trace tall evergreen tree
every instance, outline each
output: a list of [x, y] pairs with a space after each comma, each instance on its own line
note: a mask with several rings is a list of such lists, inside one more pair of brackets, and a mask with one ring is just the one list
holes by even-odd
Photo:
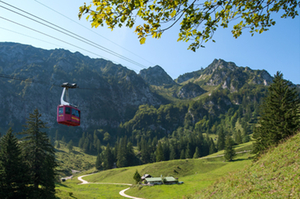
[[180, 155], [180, 159], [185, 159], [185, 151], [186, 150], [182, 149]]
[[103, 169], [112, 169], [114, 161], [113, 163], [113, 155], [109, 144], [108, 143], [104, 152], [103, 150], [104, 155], [103, 156]]
[[236, 140], [235, 140], [237, 144], [241, 144], [242, 142], [242, 135], [240, 130], [239, 129], [236, 133]]
[[137, 170], [136, 171], [133, 177], [133, 179], [137, 182], [135, 183], [139, 183], [141, 181], [141, 177]]
[[170, 151], [170, 155], [169, 159], [172, 160], [176, 159], [176, 154], [175, 147], [172, 145], [171, 144]]
[[217, 140], [218, 151], [223, 150], [225, 147], [225, 134], [223, 128], [221, 127], [218, 132], [218, 142]]
[[41, 115], [36, 108], [33, 113], [27, 119], [25, 127], [26, 129], [19, 134], [26, 136], [21, 139], [23, 140], [22, 145], [23, 153], [25, 157], [28, 167], [30, 183], [33, 185], [30, 192], [30, 198], [55, 198], [55, 190], [56, 168], [57, 164], [55, 160], [55, 153], [54, 148], [49, 142], [46, 132], [42, 132], [41, 130], [47, 128], [45, 123], [40, 119]]
[[164, 161], [165, 160], [164, 155], [163, 149], [161, 143], [162, 142], [159, 142], [156, 150], [156, 162]]
[[126, 141], [125, 137], [121, 139], [121, 141], [117, 147], [116, 145], [117, 149], [117, 167], [123, 167], [127, 166], [127, 150]]
[[188, 143], [187, 146], [185, 153], [185, 158], [192, 158], [192, 152], [190, 143]]
[[55, 140], [58, 141], [59, 139], [59, 134], [57, 129], [55, 135]]
[[245, 143], [249, 142], [251, 140], [250, 137], [247, 132], [244, 131], [242, 134], [242, 142]]
[[234, 157], [236, 154], [236, 153], [233, 147], [234, 143], [233, 138], [232, 140], [231, 136], [227, 135], [226, 137], [225, 146], [225, 150], [224, 157], [226, 161], [232, 161]]
[[127, 143], [126, 152], [127, 150], [126, 157], [128, 165], [128, 166], [132, 166], [136, 164], [135, 159], [136, 159], [135, 156], [132, 143], [130, 142]]
[[27, 188], [30, 183], [28, 179], [27, 170], [27, 166], [21, 155], [21, 150], [16, 137], [12, 133], [12, 129], [10, 128], [7, 133], [7, 134], [3, 136], [0, 141], [0, 147], [1, 145], [0, 152], [0, 198], [6, 199], [21, 198], [27, 198], [28, 190]]
[[73, 141], [71, 139], [69, 143], [68, 143], [67, 147], [69, 151], [69, 153], [72, 152], [73, 148]]
[[195, 152], [193, 156], [194, 160], [195, 159], [200, 157], [199, 152], [198, 146], [197, 148], [196, 146]]
[[273, 145], [277, 145], [281, 140], [295, 134], [300, 127], [300, 105], [299, 94], [294, 86], [288, 81], [283, 79], [283, 75], [279, 72], [277, 72], [273, 79], [273, 83], [269, 86], [267, 95], [264, 99], [261, 108], [261, 117], [259, 118], [258, 125], [254, 132], [253, 138], [255, 139], [254, 148], [254, 153], [256, 153], [258, 158], [260, 153], [268, 148]]
[[102, 170], [103, 166], [102, 168], [102, 161], [101, 156], [102, 155], [98, 154], [96, 159], [96, 163], [95, 166], [97, 170]]
[[209, 154], [212, 154], [216, 152], [215, 144], [212, 138], [211, 138], [209, 142]]
[[145, 165], [145, 163], [149, 163], [150, 161], [150, 154], [151, 152], [149, 151], [149, 147], [146, 140], [142, 138], [141, 141], [141, 155], [142, 161]]

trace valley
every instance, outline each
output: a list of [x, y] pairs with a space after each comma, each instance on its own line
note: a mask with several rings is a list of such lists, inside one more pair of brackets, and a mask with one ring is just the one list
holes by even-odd
[[[207, 67], [181, 75], [174, 80], [158, 65], [142, 70], [138, 73], [123, 66], [103, 59], [92, 59], [77, 52], [73, 53], [62, 49], [46, 50], [23, 44], [4, 42], [0, 44], [0, 112], [6, 114], [0, 114], [0, 140], [2, 145], [8, 147], [10, 143], [6, 137], [7, 132], [16, 137], [15, 148], [24, 147], [21, 132], [28, 133], [33, 129], [24, 132], [23, 126], [34, 109], [36, 120], [45, 122], [38, 131], [48, 138], [42, 141], [51, 150], [54, 145], [53, 166], [57, 168], [52, 177], [56, 179], [55, 192], [57, 198], [123, 198], [119, 192], [130, 187], [124, 194], [141, 198], [218, 198], [276, 196], [297, 198], [300, 191], [294, 184], [299, 184], [299, 162], [298, 151], [300, 111], [300, 85], [296, 85], [284, 79], [282, 74], [278, 72], [273, 77], [265, 70], [254, 70], [249, 67], [238, 66], [233, 62], [215, 58]], [[57, 110], [64, 82], [77, 83], [80, 88], [70, 91], [71, 103], [78, 104], [81, 111], [80, 126], [72, 127], [56, 123]], [[179, 185], [141, 186], [132, 178], [137, 170], [140, 175], [148, 174], [165, 177], [172, 176], [185, 183]], [[60, 183], [61, 178], [72, 175], [74, 177]], [[27, 154], [20, 153], [21, 160], [25, 162]], [[3, 157], [8, 153], [6, 149], [0, 147]], [[80, 184], [78, 176], [90, 183]], [[238, 179], [243, 175], [243, 180]]]

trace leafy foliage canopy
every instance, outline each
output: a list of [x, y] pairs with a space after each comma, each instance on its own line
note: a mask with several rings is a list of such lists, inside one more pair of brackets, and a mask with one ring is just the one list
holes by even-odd
[[[121, 27], [124, 25], [130, 28], [135, 26], [135, 30], [141, 44], [145, 43], [147, 35], [156, 38], [160, 38], [164, 32], [180, 22], [180, 27], [178, 41], [192, 41], [188, 49], [195, 51], [198, 47], [204, 47], [202, 43], [212, 39], [214, 33], [219, 26], [227, 28], [230, 22], [239, 18], [240, 21], [233, 26], [232, 34], [236, 38], [240, 36], [244, 28], [249, 28], [252, 35], [256, 32], [261, 33], [268, 30], [269, 27], [275, 25], [275, 22], [271, 16], [272, 13], [276, 13], [283, 9], [282, 18], [292, 17], [293, 18], [298, 15], [297, 6], [300, 6], [300, 2], [296, 0], [256, 0], [250, 1], [236, 0], [232, 1], [216, 0], [208, 0], [204, 1], [195, 0], [191, 1], [185, 0], [175, 0], [171, 1], [157, 0], [153, 1], [145, 0], [127, 0], [123, 1], [117, 0], [93, 0], [93, 4], [80, 6], [79, 19], [83, 14], [88, 13], [86, 20], [92, 17], [91, 25], [96, 28], [105, 24], [112, 30], [117, 26]], [[135, 25], [140, 22], [140, 18], [143, 22], [139, 25]]]

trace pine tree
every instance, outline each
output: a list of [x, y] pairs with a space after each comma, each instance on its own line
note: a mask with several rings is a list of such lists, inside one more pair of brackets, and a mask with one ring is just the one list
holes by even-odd
[[162, 146], [160, 142], [159, 141], [156, 151], [156, 162], [164, 161], [165, 160]]
[[250, 141], [250, 137], [247, 132], [244, 131], [242, 135], [242, 142], [245, 143], [249, 142]]
[[68, 143], [67, 147], [69, 151], [69, 153], [72, 152], [73, 148], [73, 141], [71, 139], [69, 143]]
[[27, 198], [28, 190], [27, 188], [30, 183], [28, 179], [27, 170], [27, 166], [21, 155], [21, 150], [16, 137], [12, 133], [12, 129], [10, 128], [7, 133], [7, 134], [2, 137], [0, 141], [0, 147], [1, 145], [0, 152], [0, 198], [12, 199], [15, 198]]
[[209, 150], [209, 154], [212, 154], [216, 152], [215, 144], [212, 138], [211, 137], [209, 144], [210, 142]]
[[30, 193], [30, 198], [55, 198], [55, 192], [56, 168], [57, 164], [55, 160], [55, 153], [54, 148], [49, 142], [48, 135], [40, 130], [47, 128], [45, 123], [40, 119], [41, 115], [36, 108], [33, 113], [27, 119], [25, 127], [26, 129], [19, 134], [26, 136], [21, 139], [23, 140], [22, 145], [23, 151], [28, 167], [30, 183], [32, 185]]
[[171, 146], [170, 149], [170, 155], [169, 159], [172, 160], [176, 159], [176, 152], [174, 146]]
[[141, 181], [141, 177], [137, 170], [136, 171], [133, 177], [133, 178], [136, 182], [137, 184]]
[[101, 145], [101, 143], [99, 139], [98, 138], [97, 143], [96, 149], [98, 154], [102, 152]]
[[225, 150], [224, 157], [226, 161], [232, 161], [234, 157], [236, 154], [236, 153], [233, 147], [234, 143], [234, 142], [231, 137], [232, 136], [227, 135], [226, 137], [225, 146]]
[[123, 167], [127, 166], [127, 157], [126, 159], [127, 155], [126, 142], [125, 136], [123, 139], [122, 137], [120, 144], [119, 142], [119, 146], [115, 146], [117, 147], [117, 167]]
[[182, 149], [180, 155], [180, 159], [185, 159], [185, 151], [186, 150]]
[[62, 141], [64, 145], [66, 141], [65, 142], [65, 137], [63, 135], [61, 142]]
[[219, 129], [218, 136], [218, 142], [217, 140], [218, 151], [223, 150], [225, 147], [225, 134], [222, 127]]
[[198, 146], [197, 148], [196, 146], [195, 152], [193, 156], [194, 160], [195, 159], [200, 157], [199, 152]]
[[60, 144], [58, 140], [57, 140], [55, 144], [56, 146], [55, 145], [56, 148], [60, 148]]
[[255, 139], [254, 148], [253, 152], [257, 154], [256, 157], [262, 152], [268, 148], [273, 145], [277, 145], [281, 140], [286, 138], [296, 133], [300, 126], [300, 104], [299, 95], [295, 87], [288, 81], [283, 79], [283, 75], [279, 72], [274, 76], [273, 83], [269, 86], [267, 95], [264, 99], [262, 104], [261, 109], [260, 117], [258, 123], [258, 127], [255, 129], [253, 137]]
[[236, 140], [235, 140], [237, 144], [241, 144], [242, 142], [242, 137], [241, 132], [239, 129], [236, 133]]
[[192, 153], [190, 143], [188, 143], [187, 146], [185, 153], [185, 158], [192, 158]]
[[103, 169], [112, 169], [114, 163], [113, 160], [113, 155], [109, 144], [107, 144], [105, 151], [103, 151], [104, 153], [102, 161], [103, 161]]
[[135, 156], [133, 146], [131, 142], [129, 142], [127, 143], [126, 152], [127, 150], [126, 157], [128, 166], [132, 166], [135, 165]]
[[149, 147], [145, 139], [142, 138], [141, 141], [141, 157], [144, 164], [150, 162], [150, 152]]
[[102, 162], [100, 153], [99, 155], [98, 153], [95, 166], [97, 170], [102, 170], [103, 166], [102, 168]]

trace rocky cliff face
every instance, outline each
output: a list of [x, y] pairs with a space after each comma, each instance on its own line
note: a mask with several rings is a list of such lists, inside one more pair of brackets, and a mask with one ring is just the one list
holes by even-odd
[[190, 82], [182, 86], [178, 92], [174, 93], [174, 96], [178, 98], [185, 99], [189, 99], [194, 98], [201, 95], [206, 92], [206, 91], [199, 86], [199, 85]]
[[172, 78], [159, 66], [157, 64], [156, 66], [141, 70], [139, 74], [148, 84], [158, 86], [168, 85], [172, 85], [176, 84]]
[[148, 86], [141, 77], [134, 72], [120, 65], [116, 65], [109, 61], [101, 59], [92, 59], [79, 53], [72, 53], [63, 49], [47, 50], [40, 49], [30, 46], [13, 43], [0, 43], [0, 73], [2, 77], [0, 80], [0, 112], [5, 114], [1, 114], [0, 119], [0, 126], [3, 127], [10, 125], [19, 127], [24, 124], [26, 117], [37, 107], [42, 115], [42, 119], [48, 123], [50, 127], [56, 126], [56, 108], [60, 103], [60, 98], [62, 91], [61, 84], [65, 82], [76, 82], [80, 88], [70, 90], [70, 99], [71, 103], [79, 105], [82, 113], [81, 127], [85, 129], [94, 126], [104, 126], [117, 127], [120, 122], [127, 120], [133, 116], [139, 105], [144, 104], [150, 104], [156, 106], [162, 103], [160, 99], [154, 94], [150, 90]]

